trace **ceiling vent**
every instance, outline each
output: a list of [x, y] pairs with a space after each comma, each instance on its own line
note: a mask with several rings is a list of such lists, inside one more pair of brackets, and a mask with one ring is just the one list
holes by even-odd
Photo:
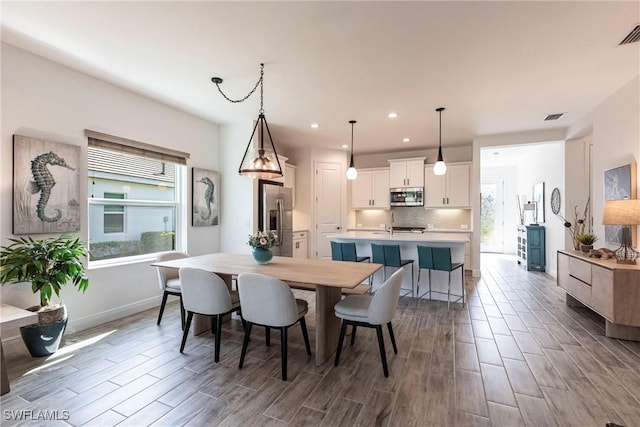
[[632, 29], [630, 33], [620, 42], [620, 45], [628, 44], [640, 41], [640, 25], [636, 25], [634, 29]]
[[544, 121], [552, 121], [560, 119], [566, 113], [559, 113], [555, 114], [551, 114], [547, 115], [544, 119]]

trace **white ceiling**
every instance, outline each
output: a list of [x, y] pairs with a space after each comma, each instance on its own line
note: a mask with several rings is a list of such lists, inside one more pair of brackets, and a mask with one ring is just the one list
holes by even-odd
[[[210, 80], [214, 75], [224, 78], [222, 88], [233, 98], [243, 97], [254, 85], [259, 75], [259, 62], [265, 62], [265, 113], [277, 145], [337, 148], [350, 141], [350, 119], [355, 119], [355, 153], [418, 149], [438, 146], [438, 115], [434, 109], [443, 105], [443, 147], [470, 144], [474, 136], [552, 128], [567, 128], [640, 73], [640, 44], [617, 45], [640, 20], [640, 2], [552, 2], [67, 2], [2, 2], [2, 36], [2, 40], [218, 123], [256, 119], [259, 102], [258, 93], [242, 104], [231, 104], [222, 98]], [[542, 122], [547, 113], [567, 113], [557, 122]], [[396, 120], [386, 118], [391, 110], [400, 113]], [[313, 121], [321, 125], [316, 131], [309, 127]], [[401, 143], [402, 137], [411, 137], [411, 143]]]

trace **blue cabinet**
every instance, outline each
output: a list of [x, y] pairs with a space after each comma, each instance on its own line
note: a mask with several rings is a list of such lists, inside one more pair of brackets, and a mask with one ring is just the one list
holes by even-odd
[[526, 226], [522, 225], [518, 227], [518, 235], [517, 250], [518, 264], [525, 265], [528, 270], [544, 272], [546, 267], [545, 252], [545, 227], [537, 225], [530, 225]]

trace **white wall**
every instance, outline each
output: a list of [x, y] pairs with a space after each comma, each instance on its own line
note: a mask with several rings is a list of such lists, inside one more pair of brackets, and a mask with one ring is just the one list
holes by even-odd
[[[87, 139], [84, 135], [85, 128], [190, 153], [189, 167], [219, 170], [218, 126], [144, 97], [3, 43], [1, 47], [2, 63], [2, 93], [0, 169], [0, 241], [3, 246], [12, 235], [12, 134], [21, 134], [80, 146], [82, 150], [81, 176], [86, 176]], [[146, 261], [135, 264], [89, 270], [90, 284], [86, 294], [80, 294], [71, 286], [64, 287], [61, 296], [68, 307], [71, 330], [78, 330], [159, 305], [161, 293], [157, 283], [156, 271]], [[192, 228], [187, 215], [187, 229], [188, 253], [195, 255], [219, 250], [220, 226]], [[38, 300], [31, 292], [28, 284], [3, 285], [2, 298], [4, 303], [25, 307], [36, 304]], [[86, 241], [88, 232], [87, 211], [85, 206], [82, 213], [82, 225], [79, 236]], [[87, 199], [87, 179], [81, 179], [81, 200]], [[189, 178], [187, 193], [190, 207], [191, 182]]]
[[528, 156], [517, 165], [517, 179], [518, 185], [517, 194], [525, 194], [532, 198], [533, 186], [541, 182], [545, 183], [545, 222], [539, 224], [545, 227], [545, 240], [546, 272], [555, 277], [557, 272], [556, 252], [560, 249], [564, 249], [566, 231], [562, 221], [553, 214], [550, 207], [550, 195], [552, 190], [557, 187], [564, 195], [564, 169], [565, 161], [564, 142], [555, 142], [538, 145], [536, 150], [531, 151]]
[[[602, 223], [602, 217], [604, 205], [603, 177], [604, 171], [613, 168], [626, 164], [639, 161], [640, 149], [640, 77], [636, 77], [612, 95], [595, 109], [593, 127], [593, 171], [592, 182], [593, 194], [592, 209], [594, 221], [594, 232], [599, 238], [597, 246], [604, 246], [604, 227]], [[616, 245], [610, 245], [610, 249], [616, 249]]]
[[255, 180], [238, 174], [239, 166], [253, 128], [253, 123], [250, 119], [246, 121], [220, 126], [220, 145], [221, 197], [222, 201], [221, 212], [221, 219], [222, 229], [220, 241], [220, 250], [224, 252], [239, 253], [250, 253], [251, 249], [247, 243], [247, 236], [254, 232], [257, 225], [257, 210], [253, 207], [257, 205], [257, 185]]
[[[481, 157], [481, 150], [488, 147], [511, 146], [523, 144], [532, 144], [553, 141], [560, 141], [565, 139], [566, 131], [562, 129], [551, 129], [549, 130], [479, 136], [474, 138], [473, 147], [473, 158], [477, 160], [472, 163], [471, 186], [470, 190], [473, 213], [473, 230], [480, 230], [480, 191], [481, 165], [479, 160]], [[473, 276], [480, 276], [480, 233], [473, 233], [471, 241], [472, 263], [474, 267], [473, 272]], [[542, 168], [546, 168], [545, 163], [538, 165]], [[505, 196], [506, 201], [509, 196]]]

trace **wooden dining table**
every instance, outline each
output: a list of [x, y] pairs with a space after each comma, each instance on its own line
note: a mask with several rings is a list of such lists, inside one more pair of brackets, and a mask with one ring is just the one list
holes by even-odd
[[297, 258], [274, 256], [269, 264], [259, 264], [248, 254], [214, 253], [155, 263], [151, 266], [174, 268], [190, 267], [201, 269], [218, 274], [230, 285], [232, 277], [244, 273], [257, 273], [272, 276], [284, 281], [292, 288], [315, 290], [315, 360], [317, 365], [321, 365], [330, 358], [335, 351], [339, 337], [340, 321], [334, 314], [334, 305], [340, 301], [343, 292], [349, 293], [359, 287], [360, 284], [381, 268], [381, 264]]

